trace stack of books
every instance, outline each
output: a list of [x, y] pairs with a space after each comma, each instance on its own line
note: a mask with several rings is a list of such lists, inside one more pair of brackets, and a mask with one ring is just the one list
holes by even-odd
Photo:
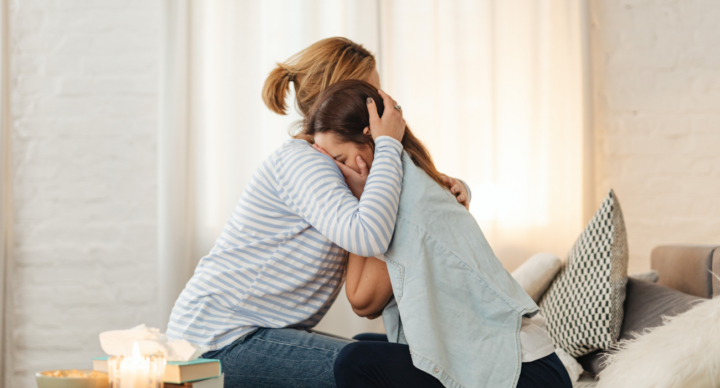
[[[164, 372], [163, 379], [165, 388], [223, 388], [224, 384], [224, 376], [222, 373], [220, 361], [215, 359], [197, 359], [192, 361], [168, 361]], [[108, 357], [92, 358], [93, 364], [93, 369], [99, 371], [108, 372]]]

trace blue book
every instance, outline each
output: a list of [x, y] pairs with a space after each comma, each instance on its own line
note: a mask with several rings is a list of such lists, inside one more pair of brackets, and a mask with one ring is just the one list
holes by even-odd
[[[165, 370], [163, 377], [163, 381], [167, 383], [172, 383], [179, 384], [218, 377], [222, 374], [221, 364], [219, 360], [215, 359], [206, 359], [201, 358], [191, 361], [168, 361]], [[93, 364], [93, 369], [108, 373], [108, 362], [109, 356], [92, 358]]]

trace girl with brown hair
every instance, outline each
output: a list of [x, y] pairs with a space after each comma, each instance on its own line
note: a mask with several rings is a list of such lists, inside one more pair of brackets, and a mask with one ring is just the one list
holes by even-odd
[[[227, 387], [335, 387], [333, 364], [341, 348], [352, 341], [310, 331], [322, 318], [335, 300], [344, 280], [347, 251], [364, 257], [383, 255], [392, 237], [397, 213], [402, 177], [401, 160], [405, 122], [398, 104], [382, 92], [383, 105], [399, 107], [378, 115], [375, 102], [365, 107], [375, 118], [369, 127], [373, 147], [371, 171], [361, 156], [346, 164], [329, 159], [301, 138], [290, 139], [264, 161], [254, 174], [211, 251], [201, 259], [193, 275], [175, 303], [166, 334], [172, 339], [182, 338], [209, 349], [202, 357], [221, 359]], [[335, 83], [346, 79], [360, 79], [380, 85], [374, 58], [363, 47], [343, 38], [331, 38], [316, 43], [273, 70], [266, 81], [262, 95], [267, 107], [282, 115], [287, 111], [285, 100], [290, 84], [295, 88], [297, 108], [306, 116], [319, 94]], [[444, 177], [457, 192], [459, 202], [468, 202], [468, 196], [463, 183]], [[364, 191], [359, 199], [352, 193]]]
[[[474, 219], [435, 185], [447, 190], [448, 186], [437, 171], [428, 151], [406, 126], [401, 143], [409, 158], [404, 160], [404, 184], [394, 242], [387, 259], [406, 269], [394, 272], [392, 283], [384, 257], [366, 257], [349, 252], [346, 279], [346, 293], [354, 311], [361, 316], [375, 316], [381, 312], [393, 295], [393, 283], [402, 290], [405, 310], [383, 316], [387, 325], [401, 320], [404, 334], [388, 329], [395, 337], [391, 343], [385, 335], [367, 334], [354, 337], [361, 341], [349, 344], [342, 349], [335, 362], [335, 376], [338, 387], [412, 387], [511, 386], [522, 388], [571, 388], [572, 384], [550, 338], [545, 331], [544, 319], [537, 311], [537, 306], [507, 272], [491, 251]], [[374, 172], [384, 171], [385, 165], [378, 166], [373, 158], [374, 145], [370, 130], [386, 112], [393, 111], [374, 86], [359, 80], [345, 80], [332, 85], [318, 99], [305, 123], [304, 134], [315, 139], [315, 148], [342, 164], [360, 154]], [[472, 340], [493, 335], [504, 338], [517, 333], [519, 340]], [[405, 334], [414, 339], [414, 353], [409, 346]], [[458, 360], [465, 351], [476, 356]], [[523, 307], [520, 312], [509, 307], [514, 303]], [[475, 368], [475, 375], [462, 373], [469, 368]], [[364, 198], [365, 192], [353, 192], [357, 198]], [[412, 163], [422, 171], [418, 174], [410, 167]], [[493, 351], [495, 359], [481, 356]], [[376, 105], [378, 109], [367, 110], [366, 104]], [[429, 215], [425, 217], [414, 217], [418, 211]], [[467, 298], [460, 298], [457, 293], [468, 293]], [[522, 357], [514, 357], [519, 347]], [[439, 310], [436, 305], [448, 306]], [[485, 369], [476, 364], [481, 361]]]

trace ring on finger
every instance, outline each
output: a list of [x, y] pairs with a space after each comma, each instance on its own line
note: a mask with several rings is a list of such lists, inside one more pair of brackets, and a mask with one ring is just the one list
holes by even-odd
[[402, 112], [402, 109], [400, 105], [399, 104], [395, 104], [394, 108], [399, 111]]

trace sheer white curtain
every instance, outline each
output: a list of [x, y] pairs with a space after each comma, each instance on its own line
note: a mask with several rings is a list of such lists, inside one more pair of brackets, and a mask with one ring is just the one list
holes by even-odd
[[[288, 136], [288, 128], [299, 116], [280, 117], [265, 108], [260, 97], [263, 81], [274, 65], [318, 40], [330, 36], [347, 36], [378, 55], [382, 85], [403, 107], [409, 125], [429, 147], [441, 171], [465, 179], [474, 189], [472, 210], [504, 264], [511, 270], [531, 254], [541, 250], [564, 254], [583, 224], [583, 169], [589, 159], [583, 149], [585, 102], [582, 42], [582, 11], [579, 1], [543, 0], [422, 1], [418, 0], [341, 1], [281, 0], [271, 1], [211, 0], [201, 2], [167, 0], [164, 106], [160, 136], [160, 319], [166, 323], [172, 304], [200, 258], [208, 252], [256, 166]], [[317, 329], [343, 335], [382, 330], [382, 322], [361, 320], [353, 315], [345, 298], [341, 296]]]
[[586, 200], [592, 191], [585, 187], [591, 156], [586, 146], [590, 133], [586, 123], [587, 92], [584, 53], [584, 2], [577, 0], [499, 0], [467, 1], [390, 0], [382, 2], [381, 71], [383, 86], [403, 107], [408, 124], [429, 148], [440, 171], [466, 180], [473, 190], [471, 209], [496, 253], [508, 270], [512, 270], [534, 253], [547, 250], [563, 257], [584, 225]]

